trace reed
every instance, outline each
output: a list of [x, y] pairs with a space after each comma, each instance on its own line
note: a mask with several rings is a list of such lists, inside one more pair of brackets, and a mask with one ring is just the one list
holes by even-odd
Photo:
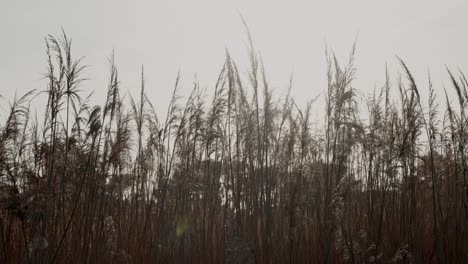
[[[356, 69], [354, 62], [356, 48], [353, 44], [348, 60], [342, 64], [330, 49], [326, 54], [328, 84], [323, 95], [314, 98], [301, 108], [291, 95], [293, 76], [283, 98], [273, 90], [261, 58], [256, 51], [247, 28], [249, 62], [246, 79], [228, 51], [214, 87], [203, 90], [196, 79], [190, 94], [184, 99], [179, 95], [180, 73], [176, 79], [166, 116], [158, 116], [146, 93], [147, 85], [143, 68], [137, 97], [122, 95], [116, 55], [109, 57], [109, 79], [106, 98], [102, 105], [90, 105], [90, 95], [85, 96], [86, 82], [84, 59], [74, 57], [71, 40], [64, 32], [58, 37], [48, 36], [46, 40], [47, 70], [45, 77], [48, 86], [42, 91], [32, 91], [13, 99], [0, 127], [0, 258], [2, 263], [58, 263], [69, 262], [102, 263], [447, 263], [463, 263], [468, 259], [468, 207], [467, 122], [468, 82], [463, 72], [448, 71], [448, 78], [457, 96], [456, 106], [445, 91], [445, 100], [439, 100], [437, 89], [428, 78], [428, 99], [421, 96], [424, 85], [419, 84], [403, 60], [396, 59], [402, 65], [401, 72], [394, 80], [386, 69], [384, 85], [365, 98], [353, 85]], [[38, 100], [46, 101], [43, 118], [39, 121], [30, 104]], [[324, 99], [323, 119], [315, 117], [313, 104]]]

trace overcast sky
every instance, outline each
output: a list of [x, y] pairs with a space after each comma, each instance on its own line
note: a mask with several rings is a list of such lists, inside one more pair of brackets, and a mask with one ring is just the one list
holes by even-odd
[[196, 75], [203, 88], [211, 89], [216, 79], [225, 57], [225, 50], [229, 50], [243, 72], [247, 70], [246, 36], [239, 13], [243, 15], [251, 30], [256, 48], [263, 58], [271, 85], [282, 96], [289, 81], [290, 73], [294, 72], [294, 96], [300, 104], [324, 91], [326, 87], [325, 46], [333, 48], [340, 60], [345, 62], [353, 42], [357, 38], [356, 66], [357, 72], [354, 87], [364, 93], [370, 93], [374, 87], [383, 84], [387, 62], [394, 79], [399, 69], [395, 55], [399, 56], [405, 60], [422, 87], [426, 84], [427, 72], [431, 72], [434, 85], [441, 94], [444, 85], [449, 88], [445, 66], [468, 71], [468, 39], [467, 35], [468, 17], [468, 1], [395, 0], [389, 1], [257, 1], [253, 0], [221, 1], [99, 1], [95, 0], [63, 1], [4, 1], [0, 2], [0, 94], [8, 99], [13, 97], [16, 90], [19, 95], [31, 89], [46, 89], [46, 84], [41, 74], [45, 72], [46, 61], [44, 38], [47, 34], [58, 35], [62, 26], [73, 41], [73, 54], [77, 57], [85, 56], [84, 61], [88, 66], [84, 76], [89, 79], [82, 85], [83, 95], [95, 90], [94, 103], [102, 103], [108, 79], [108, 57], [114, 49], [124, 92], [136, 93], [139, 88], [140, 68], [144, 64], [148, 94], [159, 113], [167, 105], [177, 72], [181, 70], [183, 91], [190, 91]]

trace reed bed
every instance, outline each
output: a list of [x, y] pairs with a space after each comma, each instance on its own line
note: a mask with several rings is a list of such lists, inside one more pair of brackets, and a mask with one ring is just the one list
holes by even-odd
[[[346, 63], [341, 64], [331, 51], [327, 52], [327, 87], [323, 87], [325, 96], [316, 98], [301, 109], [291, 96], [292, 80], [285, 97], [277, 97], [271, 88], [262, 62], [254, 49], [250, 35], [248, 77], [244, 78], [234, 59], [227, 53], [215, 87], [203, 91], [195, 81], [189, 97], [180, 97], [180, 75], [176, 79], [166, 116], [158, 116], [147, 94], [143, 67], [139, 92], [133, 96], [124, 96], [121, 90], [117, 64], [112, 53], [109, 60], [109, 78], [106, 100], [100, 105], [91, 105], [87, 92], [84, 60], [72, 56], [72, 40], [64, 32], [58, 37], [48, 36], [45, 41], [48, 61], [46, 74], [47, 87], [12, 99], [0, 127], [0, 262], [5, 263], [466, 263], [468, 259], [468, 116], [468, 82], [463, 72], [447, 71], [447, 77], [458, 98], [452, 98], [432, 86], [430, 79], [424, 84], [417, 84], [408, 66], [400, 59], [401, 73], [393, 78], [384, 71], [385, 83], [364, 100], [353, 87], [355, 47]], [[39, 120], [29, 106], [33, 100], [44, 100], [43, 120]], [[325, 102], [321, 120], [312, 120], [313, 105], [318, 99]], [[428, 90], [429, 98], [421, 98], [419, 90]]]

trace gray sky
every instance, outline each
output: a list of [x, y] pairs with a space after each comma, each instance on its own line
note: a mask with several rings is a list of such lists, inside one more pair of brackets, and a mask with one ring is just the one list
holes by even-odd
[[47, 34], [59, 35], [61, 25], [73, 40], [73, 52], [75, 57], [85, 56], [84, 62], [88, 65], [85, 75], [89, 80], [82, 87], [84, 95], [95, 89], [94, 103], [102, 103], [108, 79], [108, 56], [115, 50], [123, 90], [134, 94], [139, 89], [140, 67], [144, 65], [149, 98], [161, 113], [167, 105], [177, 72], [181, 69], [183, 92], [190, 90], [196, 74], [203, 88], [212, 88], [224, 60], [225, 50], [229, 50], [243, 72], [247, 70], [246, 36], [239, 13], [243, 15], [250, 27], [256, 48], [263, 58], [271, 86], [277, 90], [279, 95], [284, 94], [291, 72], [294, 72], [294, 96], [300, 104], [324, 91], [326, 87], [325, 46], [333, 48], [341, 61], [345, 61], [355, 38], [357, 37], [356, 75], [355, 88], [365, 93], [370, 93], [375, 85], [380, 86], [384, 80], [386, 61], [394, 79], [399, 69], [395, 54], [405, 60], [421, 85], [426, 85], [428, 69], [440, 94], [448, 83], [445, 65], [468, 71], [467, 47], [468, 1], [395, 0], [389, 1], [257, 1], [251, 0], [221, 1], [90, 1], [5, 1], [0, 2], [0, 94], [9, 99], [16, 93], [21, 94], [31, 89], [46, 89], [45, 81], [40, 79], [45, 70], [46, 62], [44, 38]]

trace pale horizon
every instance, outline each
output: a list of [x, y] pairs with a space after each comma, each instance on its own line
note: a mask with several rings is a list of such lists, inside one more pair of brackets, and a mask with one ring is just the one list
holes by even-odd
[[468, 39], [462, 32], [468, 23], [468, 17], [463, 13], [468, 7], [466, 1], [391, 1], [341, 1], [304, 3], [299, 1], [285, 3], [257, 1], [238, 1], [234, 3], [214, 1], [188, 2], [143, 1], [138, 3], [122, 1], [82, 1], [75, 3], [59, 1], [3, 3], [0, 13], [0, 30], [6, 38], [0, 44], [0, 88], [0, 94], [7, 100], [13, 99], [15, 91], [20, 95], [32, 89], [46, 90], [46, 83], [42, 78], [46, 65], [44, 38], [49, 34], [58, 36], [63, 28], [69, 37], [73, 39], [73, 56], [84, 57], [83, 63], [88, 66], [83, 76], [88, 79], [81, 87], [83, 97], [95, 90], [92, 103], [100, 105], [104, 97], [108, 76], [108, 58], [114, 49], [123, 91], [131, 93], [138, 91], [140, 84], [141, 66], [144, 65], [147, 93], [156, 106], [158, 113], [164, 114], [178, 70], [181, 74], [181, 96], [188, 94], [196, 78], [203, 89], [212, 90], [228, 50], [244, 75], [247, 71], [247, 37], [240, 15], [244, 17], [252, 34], [255, 47], [263, 59], [271, 87], [283, 95], [289, 83], [290, 74], [294, 77], [293, 96], [300, 105], [322, 93], [326, 88], [326, 71], [325, 48], [333, 49], [340, 61], [345, 62], [353, 43], [357, 40], [356, 61], [357, 74], [353, 86], [366, 96], [385, 82], [385, 64], [394, 83], [401, 69], [395, 56], [401, 57], [411, 69], [424, 94], [429, 72], [437, 92], [442, 92], [448, 83], [448, 75], [445, 68], [467, 70], [466, 50]]

